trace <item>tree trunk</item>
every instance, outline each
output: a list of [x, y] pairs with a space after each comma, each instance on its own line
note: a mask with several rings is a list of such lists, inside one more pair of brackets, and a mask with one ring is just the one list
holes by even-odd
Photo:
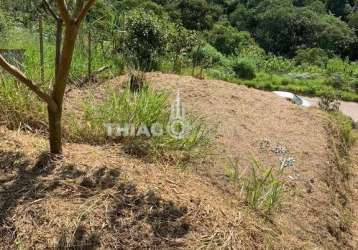
[[60, 63], [61, 50], [62, 44], [62, 39], [63, 27], [63, 23], [61, 19], [57, 19], [56, 22], [56, 49], [55, 70], [55, 74], [57, 79], [59, 65]]
[[48, 108], [49, 126], [49, 134], [50, 148], [50, 152], [54, 154], [61, 154], [62, 152], [62, 131], [61, 120], [62, 112], [60, 109], [58, 112], [54, 112], [49, 109]]
[[88, 51], [88, 79], [89, 83], [91, 81], [92, 71], [92, 40], [91, 31], [88, 31], [88, 49], [87, 47]]
[[45, 82], [44, 62], [44, 42], [43, 25], [43, 19], [42, 15], [39, 15], [39, 34], [40, 52], [40, 72], [41, 84], [43, 85]]
[[61, 125], [62, 111], [64, 95], [70, 70], [76, 40], [78, 33], [79, 25], [71, 24], [66, 27], [65, 32], [63, 43], [63, 47], [53, 91], [52, 96], [58, 107], [58, 112], [53, 112], [49, 110], [49, 129], [50, 149], [51, 153], [56, 154], [62, 154], [62, 127]]

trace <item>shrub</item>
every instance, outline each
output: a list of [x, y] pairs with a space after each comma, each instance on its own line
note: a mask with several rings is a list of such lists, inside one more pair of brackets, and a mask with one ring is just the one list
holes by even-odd
[[175, 6], [175, 11], [180, 13], [177, 14], [181, 19], [181, 21], [186, 28], [192, 30], [202, 30], [211, 29], [214, 23], [218, 18], [222, 12], [222, 9], [214, 6], [210, 4], [205, 0], [179, 0]]
[[297, 64], [310, 64], [315, 65], [321, 67], [325, 67], [329, 59], [328, 54], [323, 50], [319, 48], [309, 48], [307, 49], [301, 49], [297, 50], [296, 55], [297, 56], [293, 59], [295, 60]]
[[252, 62], [246, 59], [240, 59], [233, 63], [233, 71], [235, 72], [236, 76], [242, 79], [251, 80], [255, 78], [256, 76], [255, 70], [256, 72], [255, 66]]
[[334, 74], [334, 75], [330, 77], [327, 83], [329, 85], [336, 89], [342, 89], [344, 86], [344, 82], [345, 84], [344, 80], [340, 74]]
[[338, 73], [343, 75], [347, 75], [351, 73], [350, 71], [351, 65], [350, 66], [349, 62], [346, 62], [340, 58], [333, 58], [327, 61], [326, 71], [328, 75], [333, 75]]
[[288, 78], [283, 78], [281, 81], [281, 85], [286, 86], [292, 82], [292, 80]]
[[173, 71], [178, 72], [176, 73], [181, 73], [182, 63], [182, 57], [185, 55], [192, 53], [193, 49], [199, 44], [197, 33], [186, 29], [182, 26], [181, 25], [177, 25], [176, 24], [175, 29], [171, 34], [170, 41], [170, 51], [172, 55], [173, 59]]
[[226, 23], [219, 23], [214, 26], [212, 30], [208, 34], [208, 39], [209, 43], [215, 47], [219, 51], [224, 54], [229, 55], [240, 52], [244, 48], [250, 47], [255, 45], [255, 41], [251, 36], [249, 32], [240, 32], [235, 28]]
[[354, 80], [351, 84], [351, 88], [357, 93], [358, 93], [358, 79]]
[[283, 73], [292, 72], [295, 68], [295, 66], [294, 61], [280, 56], [269, 55], [269, 56], [265, 58], [266, 59], [261, 62], [260, 61], [259, 68], [261, 69], [268, 73]]
[[209, 66], [216, 64], [220, 64], [224, 59], [224, 56], [215, 48], [206, 42], [205, 44], [199, 47], [197, 48], [199, 49], [194, 49], [192, 57], [194, 61], [195, 60], [197, 65], [203, 64]]
[[229, 18], [231, 25], [239, 29], [240, 30], [249, 30], [250, 26], [252, 27], [253, 17], [251, 11], [247, 9], [247, 7], [243, 4], [238, 4], [235, 10], [230, 14]]
[[200, 68], [200, 77], [203, 77], [203, 69], [211, 67], [215, 65], [221, 65], [225, 67], [229, 63], [223, 55], [212, 46], [208, 43], [204, 43], [204, 44], [199, 46], [195, 49], [193, 51], [191, 56], [193, 61], [193, 72], [192, 72], [194, 75], [195, 67], [199, 66]]
[[293, 56], [296, 50], [301, 47], [318, 47], [328, 51], [333, 51], [338, 54], [342, 55], [345, 50], [355, 41], [355, 35], [353, 30], [348, 27], [347, 23], [333, 16], [325, 14], [318, 15], [309, 8], [303, 8], [292, 6], [292, 1], [285, 1], [285, 4], [278, 1], [266, 0], [268, 1], [261, 1], [256, 12], [257, 20], [257, 26], [255, 31], [257, 39], [260, 45], [267, 50], [276, 54], [289, 56]]
[[321, 1], [319, 0], [313, 0], [309, 5], [308, 3], [307, 8], [310, 9], [319, 14], [326, 14], [326, 8], [325, 4]]
[[358, 12], [355, 12], [351, 13], [348, 17], [348, 22], [349, 26], [355, 30], [357, 33], [358, 31]]
[[227, 81], [233, 81], [234, 77], [235, 79], [235, 74], [232, 69], [227, 67], [221, 66], [216, 66], [218, 67], [214, 67], [208, 70], [206, 73], [210, 78], [222, 80]]
[[142, 10], [134, 10], [128, 16], [125, 25], [126, 34], [125, 41], [125, 53], [136, 69], [144, 71], [149, 71], [153, 69], [161, 56], [166, 50], [169, 37], [169, 28], [165, 20], [159, 18], [151, 12], [147, 13]]
[[319, 105], [320, 109], [327, 112], [338, 112], [340, 107], [340, 102], [336, 99], [338, 99], [338, 95], [334, 92], [324, 92], [320, 98]]

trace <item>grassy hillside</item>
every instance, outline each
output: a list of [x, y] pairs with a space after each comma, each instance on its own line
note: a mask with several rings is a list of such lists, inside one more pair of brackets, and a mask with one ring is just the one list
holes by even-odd
[[[358, 49], [357, 1], [319, 0], [144, 0], [98, 0], [72, 1], [66, 0], [32, 1], [0, 0], [0, 249], [339, 249], [357, 249], [357, 182], [356, 178], [357, 124], [339, 112], [339, 100], [358, 102]], [[320, 98], [319, 107], [304, 108], [275, 95], [274, 90], [283, 90]], [[356, 103], [349, 103], [349, 109], [354, 109]]]
[[[81, 143], [66, 143], [63, 157], [53, 158], [46, 154], [47, 144], [44, 135], [30, 131], [11, 131], [4, 127], [0, 129], [1, 209], [0, 217], [2, 234], [0, 244], [16, 248], [85, 247], [92, 249], [124, 248], [132, 249], [144, 246], [151, 249], [195, 249], [199, 248], [214, 249], [240, 248], [251, 249], [278, 248], [341, 248], [354, 249], [351, 203], [349, 180], [346, 174], [351, 168], [347, 164], [347, 147], [350, 143], [351, 125], [340, 115], [338, 124], [324, 113], [314, 109], [303, 110], [269, 93], [254, 90], [220, 81], [204, 81], [189, 77], [155, 73], [146, 75], [151, 88], [168, 93], [170, 99], [175, 99], [176, 82], [180, 82], [183, 101], [191, 114], [201, 114], [206, 127], [210, 129], [210, 150], [191, 158], [181, 147], [172, 152], [167, 148], [155, 158], [129, 151], [125, 141], [110, 141], [93, 144], [93, 140], [102, 136], [87, 130], [91, 137], [83, 137]], [[124, 76], [96, 86], [83, 89], [73, 89], [66, 97], [67, 123], [74, 115], [77, 124], [89, 126], [85, 113], [81, 112], [82, 104], [91, 96], [91, 103], [99, 104], [112, 99], [109, 89], [121, 94], [128, 78]], [[151, 142], [148, 138], [141, 143]], [[195, 146], [187, 152], [194, 152]], [[179, 159], [184, 164], [177, 164]]]

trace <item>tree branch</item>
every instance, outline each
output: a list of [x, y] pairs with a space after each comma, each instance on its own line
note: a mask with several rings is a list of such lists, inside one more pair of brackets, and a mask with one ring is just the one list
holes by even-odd
[[70, 23], [72, 19], [71, 18], [70, 14], [68, 10], [67, 5], [65, 1], [66, 0], [56, 0], [56, 2], [58, 6], [60, 12], [60, 16], [61, 16], [65, 23]]
[[37, 85], [35, 85], [33, 81], [26, 77], [24, 73], [19, 70], [19, 69], [7, 62], [5, 58], [4, 57], [0, 55], [0, 66], [6, 71], [17, 79], [24, 84], [35, 93], [45, 102], [47, 103], [49, 107], [52, 111], [57, 112], [58, 108], [58, 106], [54, 100], [48, 95], [41, 90]]
[[86, 0], [76, 0], [76, 4], [75, 9], [73, 15], [73, 17], [77, 17], [83, 8], [84, 6], [84, 1]]
[[81, 23], [82, 21], [85, 17], [92, 6], [95, 2], [97, 0], [88, 0], [86, 4], [81, 11], [77, 17], [75, 18], [76, 22], [77, 23]]
[[50, 5], [47, 0], [43, 0], [42, 3], [42, 5], [46, 12], [47, 10], [53, 17], [55, 19], [58, 21], [61, 18], [52, 10], [54, 9], [51, 9]]

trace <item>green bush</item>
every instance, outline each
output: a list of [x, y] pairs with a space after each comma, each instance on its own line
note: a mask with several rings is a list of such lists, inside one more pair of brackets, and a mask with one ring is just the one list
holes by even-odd
[[177, 73], [181, 73], [183, 57], [187, 55], [192, 53], [194, 48], [199, 44], [197, 33], [193, 31], [190, 31], [186, 29], [182, 26], [180, 25], [176, 25], [175, 28], [171, 34], [170, 39], [170, 43], [169, 48], [171, 55], [173, 59], [173, 71]]
[[238, 53], [243, 49], [255, 45], [255, 41], [251, 36], [249, 32], [240, 32], [235, 28], [226, 23], [220, 23], [216, 24], [210, 32], [208, 32], [208, 39], [209, 43], [215, 47], [219, 51], [224, 54], [229, 55], [233, 54]]
[[294, 61], [280, 56], [269, 55], [263, 60], [259, 63], [259, 68], [266, 72], [267, 73], [286, 73], [294, 71], [295, 67], [295, 65]]
[[252, 23], [254, 20], [254, 19], [250, 10], [243, 4], [239, 4], [235, 7], [237, 8], [230, 14], [229, 19], [232, 26], [235, 27], [240, 30], [249, 30], [252, 25]]
[[199, 66], [207, 67], [212, 66], [217, 64], [221, 64], [225, 61], [225, 57], [215, 48], [209, 44], [208, 43], [204, 43], [204, 44], [193, 50], [192, 55], [193, 60], [195, 64], [195, 65]]
[[280, 3], [283, 1], [273, 0], [260, 1], [260, 3], [256, 10], [256, 19], [257, 25], [255, 29], [255, 33], [259, 44], [268, 51], [278, 54], [288, 56], [294, 56], [295, 51], [301, 47], [318, 47], [328, 51], [332, 51], [338, 54], [342, 55], [345, 51], [355, 40], [355, 35], [352, 29], [348, 27], [348, 24], [336, 17], [326, 14], [320, 15], [308, 8], [297, 7], [293, 6], [291, 1], [285, 1], [285, 3]]
[[350, 26], [351, 27], [357, 31], [358, 31], [358, 12], [352, 12], [348, 17], [348, 23]]
[[129, 13], [126, 20], [125, 27], [126, 34], [125, 39], [125, 53], [137, 70], [148, 71], [154, 69], [159, 59], [164, 53], [167, 48], [169, 38], [170, 28], [167, 20], [161, 19], [152, 13], [151, 12], [147, 13], [142, 10], [136, 10]]
[[346, 83], [343, 77], [341, 77], [343, 76], [339, 74], [335, 74], [331, 76], [330, 76], [328, 80], [327, 81], [327, 85], [331, 86], [336, 89], [343, 89], [345, 87]]
[[222, 80], [227, 81], [234, 81], [234, 79], [236, 76], [232, 69], [233, 68], [230, 68], [222, 66], [215, 66], [217, 67], [210, 68], [210, 69], [206, 71], [206, 73], [210, 78]]
[[301, 49], [297, 50], [296, 55], [297, 56], [293, 59], [295, 60], [297, 64], [308, 64], [315, 65], [321, 67], [325, 67], [329, 59], [329, 57], [327, 53], [322, 49], [318, 48], [309, 48], [307, 49]]
[[350, 66], [349, 63], [344, 61], [340, 58], [336, 58], [338, 57], [328, 60], [326, 68], [326, 71], [328, 75], [340, 74], [345, 75], [349, 75], [350, 73], [351, 64]]
[[251, 80], [255, 78], [256, 76], [255, 70], [256, 72], [255, 66], [252, 62], [246, 59], [239, 59], [233, 63], [233, 71], [235, 72], [236, 76], [242, 79], [249, 80]]
[[175, 2], [173, 10], [175, 16], [180, 18], [182, 23], [187, 29], [194, 30], [202, 30], [211, 29], [213, 25], [222, 13], [223, 9], [218, 6], [213, 5], [208, 3], [208, 1], [204, 0], [180, 0]]
[[358, 93], [358, 79], [354, 80], [351, 84], [351, 88], [357, 93]]

